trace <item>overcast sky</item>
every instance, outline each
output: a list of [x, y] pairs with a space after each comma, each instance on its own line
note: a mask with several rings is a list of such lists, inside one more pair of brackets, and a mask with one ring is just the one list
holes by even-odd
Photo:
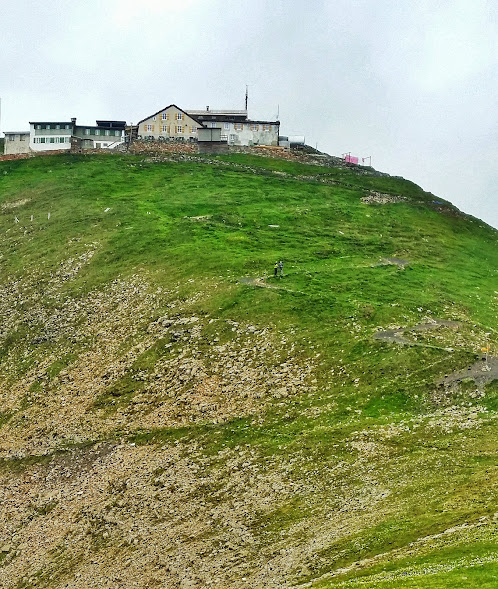
[[83, 125], [110, 118], [136, 122], [172, 103], [184, 108], [243, 108], [246, 83], [249, 87], [249, 117], [274, 120], [279, 111], [282, 134], [305, 134], [307, 143], [335, 156], [347, 152], [360, 157], [371, 156], [374, 168], [407, 178], [498, 228], [498, 4], [497, 0], [259, 0], [0, 0], [1, 45], [0, 64], [1, 131], [28, 130], [30, 120], [66, 120], [75, 115]]

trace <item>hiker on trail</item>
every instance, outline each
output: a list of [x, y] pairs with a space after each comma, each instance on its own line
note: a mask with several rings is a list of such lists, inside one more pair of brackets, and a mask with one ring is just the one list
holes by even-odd
[[277, 277], [278, 269], [279, 267], [278, 262], [275, 262], [274, 269], [274, 276]]
[[278, 266], [280, 270], [280, 276], [283, 277], [283, 261], [280, 261], [278, 265]]

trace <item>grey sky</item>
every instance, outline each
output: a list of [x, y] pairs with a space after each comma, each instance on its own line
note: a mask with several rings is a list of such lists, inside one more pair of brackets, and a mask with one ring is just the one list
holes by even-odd
[[360, 157], [371, 155], [374, 168], [413, 180], [425, 189], [453, 202], [456, 206], [498, 227], [498, 107], [498, 3], [491, 0], [307, 0], [82, 0], [1, 0], [0, 96], [2, 100], [1, 131], [28, 129], [28, 120], [57, 120], [77, 116], [81, 123], [91, 123], [98, 118], [115, 118], [135, 122], [173, 102], [184, 108], [243, 108], [245, 85], [249, 84], [249, 113], [252, 118], [274, 119], [279, 108], [282, 134], [304, 134], [308, 143], [336, 156], [348, 151]]

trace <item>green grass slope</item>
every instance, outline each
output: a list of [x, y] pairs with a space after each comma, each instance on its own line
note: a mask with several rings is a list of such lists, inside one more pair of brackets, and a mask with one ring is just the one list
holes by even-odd
[[[7, 587], [420, 587], [494, 587], [498, 585], [496, 419], [498, 409], [497, 312], [498, 232], [408, 181], [368, 170], [337, 167], [239, 154], [219, 157], [55, 156], [0, 163], [0, 494], [0, 585]], [[284, 277], [273, 277], [273, 264], [284, 260]]]

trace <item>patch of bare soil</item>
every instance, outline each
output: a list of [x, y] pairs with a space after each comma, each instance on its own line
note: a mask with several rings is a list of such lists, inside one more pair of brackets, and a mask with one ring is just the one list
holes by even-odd
[[396, 203], [403, 202], [407, 200], [407, 198], [402, 196], [372, 191], [366, 196], [361, 199], [361, 202], [365, 204], [391, 204]]
[[270, 284], [267, 283], [265, 277], [244, 277], [237, 279], [239, 283], [251, 286], [276, 290], [279, 290], [296, 293], [297, 292], [304, 294], [302, 291], [298, 291], [286, 288], [287, 287]]
[[438, 383], [447, 386], [469, 379], [474, 380], [477, 385], [484, 385], [498, 378], [498, 357], [489, 357], [487, 361], [484, 358], [479, 360], [465, 369], [445, 376]]
[[275, 289], [279, 289], [280, 287], [275, 285], [271, 285], [265, 282], [265, 277], [243, 277], [238, 279], [239, 283], [257, 287]]
[[390, 257], [388, 258], [382, 258], [381, 263], [381, 265], [395, 265], [401, 268], [403, 268], [409, 264], [410, 262], [406, 260], [394, 257]]
[[20, 199], [16, 201], [3, 203], [1, 206], [2, 209], [5, 210], [17, 208], [22, 206], [30, 202], [30, 199], [26, 198], [24, 199]]
[[439, 319], [434, 319], [429, 322], [421, 323], [409, 328], [398, 328], [379, 331], [374, 334], [374, 339], [405, 345], [429, 347], [439, 347], [418, 342], [405, 336], [405, 333], [416, 332], [421, 332], [433, 330], [444, 327], [457, 329], [461, 324], [459, 322]]

